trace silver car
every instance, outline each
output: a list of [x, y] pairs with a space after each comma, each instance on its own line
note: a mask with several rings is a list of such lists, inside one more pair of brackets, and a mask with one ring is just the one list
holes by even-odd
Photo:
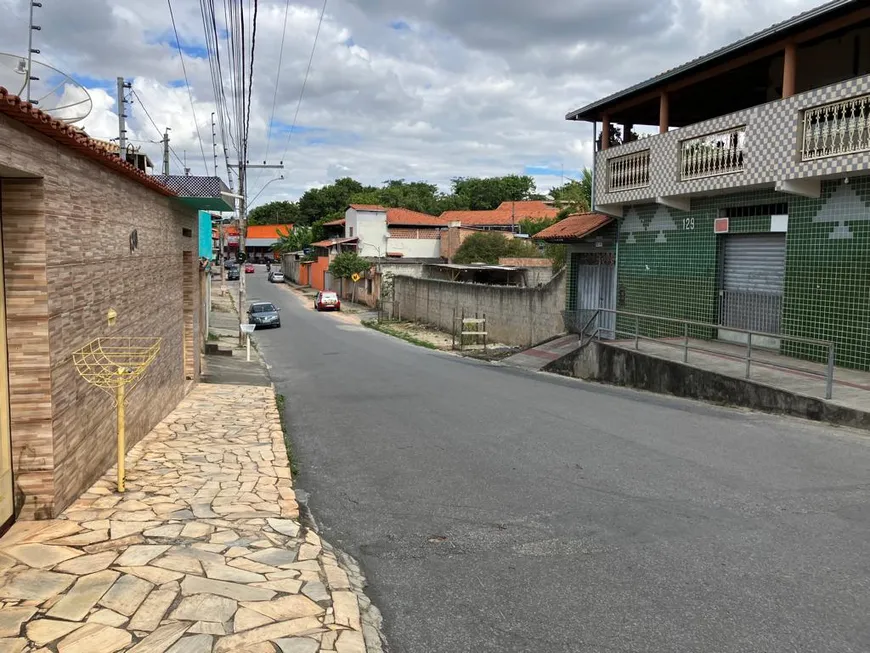
[[276, 328], [281, 326], [280, 315], [279, 316], [280, 309], [270, 302], [258, 302], [251, 304], [248, 310], [248, 320], [249, 324], [254, 324], [255, 328], [266, 327], [271, 327]]

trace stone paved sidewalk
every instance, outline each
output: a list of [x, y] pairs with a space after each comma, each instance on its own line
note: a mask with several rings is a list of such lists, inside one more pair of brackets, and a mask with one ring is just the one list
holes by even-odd
[[376, 619], [377, 615], [362, 592], [363, 581], [355, 564], [339, 565], [336, 553], [317, 534], [301, 525], [272, 388], [200, 384], [178, 408], [128, 454], [127, 493], [117, 494], [113, 468], [57, 520], [17, 523], [0, 541], [0, 653], [110, 653], [127, 650], [137, 653], [370, 653], [381, 650], [378, 632], [367, 625], [368, 649], [364, 639], [361, 612]]

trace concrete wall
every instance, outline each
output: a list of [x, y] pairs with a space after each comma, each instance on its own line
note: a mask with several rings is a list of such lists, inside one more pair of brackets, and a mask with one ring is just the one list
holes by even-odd
[[300, 279], [302, 264], [295, 256], [287, 255], [281, 259], [282, 270], [286, 279], [298, 284], [300, 284]]
[[814, 420], [831, 422], [870, 430], [870, 413], [854, 409], [753, 381], [729, 376], [595, 341], [546, 366], [543, 370], [576, 378], [632, 387], [653, 392], [693, 398], [720, 404], [742, 406], [764, 411], [791, 415]]
[[518, 257], [503, 257], [498, 260], [499, 265], [519, 267], [523, 267], [527, 268], [526, 277], [527, 286], [534, 287], [546, 284], [553, 278], [554, 273], [552, 263], [550, 259]]
[[360, 256], [367, 257], [385, 256], [388, 235], [385, 212], [367, 211], [358, 211], [349, 207], [345, 215], [345, 236], [359, 238], [359, 247], [358, 252]]
[[564, 332], [562, 310], [565, 303], [566, 276], [563, 270], [542, 288], [524, 288], [458, 283], [431, 279], [417, 279], [405, 276], [395, 276], [393, 282], [398, 314], [403, 318], [430, 324], [448, 332], [452, 331], [454, 314], [459, 315], [465, 310], [466, 315], [485, 314], [490, 341], [516, 346], [532, 345]]
[[[45, 518], [57, 515], [112, 465], [116, 455], [116, 412], [108, 395], [78, 377], [71, 354], [97, 336], [146, 336], [162, 338], [160, 353], [130, 397], [127, 407], [127, 443], [130, 448], [178, 404], [198, 375], [201, 310], [197, 212], [0, 115], [0, 168], [7, 176], [11, 170], [24, 170], [35, 177], [0, 180], [9, 370], [11, 434], [15, 477], [15, 502], [19, 518]], [[106, 316], [111, 307], [117, 311], [117, 325], [109, 327]], [[130, 251], [131, 231], [138, 233], [138, 249]]]
[[[400, 253], [409, 258], [438, 258], [441, 256], [440, 251], [441, 242], [439, 237], [420, 238], [390, 237], [387, 242], [387, 252], [392, 253]], [[417, 230], [423, 232], [430, 232], [438, 234], [438, 230]]]

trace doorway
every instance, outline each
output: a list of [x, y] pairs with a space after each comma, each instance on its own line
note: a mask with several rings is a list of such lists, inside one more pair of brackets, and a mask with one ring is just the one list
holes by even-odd
[[194, 294], [195, 272], [193, 251], [182, 251], [183, 281], [182, 295], [183, 307], [183, 367], [185, 380], [193, 380], [195, 373], [195, 363], [196, 349], [194, 339]]
[[[589, 252], [575, 254], [577, 258], [577, 308], [583, 327], [594, 315], [594, 311], [601, 309], [615, 309], [616, 269], [615, 252]], [[612, 313], [601, 313], [597, 321], [591, 325], [592, 329], [599, 327], [598, 337], [608, 339], [615, 338], [616, 315]]]
[[[780, 333], [786, 257], [786, 235], [782, 233], [759, 233], [761, 234], [730, 235], [724, 236], [719, 297], [719, 324], [725, 327], [776, 335]], [[719, 338], [726, 341], [747, 343], [747, 334], [727, 329], [719, 329]], [[753, 345], [774, 349], [779, 349], [780, 339], [768, 336], [753, 336]]]

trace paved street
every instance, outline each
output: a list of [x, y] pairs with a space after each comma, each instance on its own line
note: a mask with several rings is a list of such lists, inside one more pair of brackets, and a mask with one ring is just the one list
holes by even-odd
[[870, 440], [856, 432], [499, 367], [421, 349], [351, 324], [341, 316], [316, 314], [286, 287], [268, 285], [260, 268], [249, 280], [249, 299], [269, 299], [283, 308], [281, 329], [256, 334], [278, 390], [287, 396], [292, 437], [301, 472], [297, 484], [310, 494], [310, 505], [326, 539], [358, 558], [370, 583], [368, 594], [384, 613], [387, 638], [394, 653], [621, 651], [630, 652], [870, 651], [870, 481]]

